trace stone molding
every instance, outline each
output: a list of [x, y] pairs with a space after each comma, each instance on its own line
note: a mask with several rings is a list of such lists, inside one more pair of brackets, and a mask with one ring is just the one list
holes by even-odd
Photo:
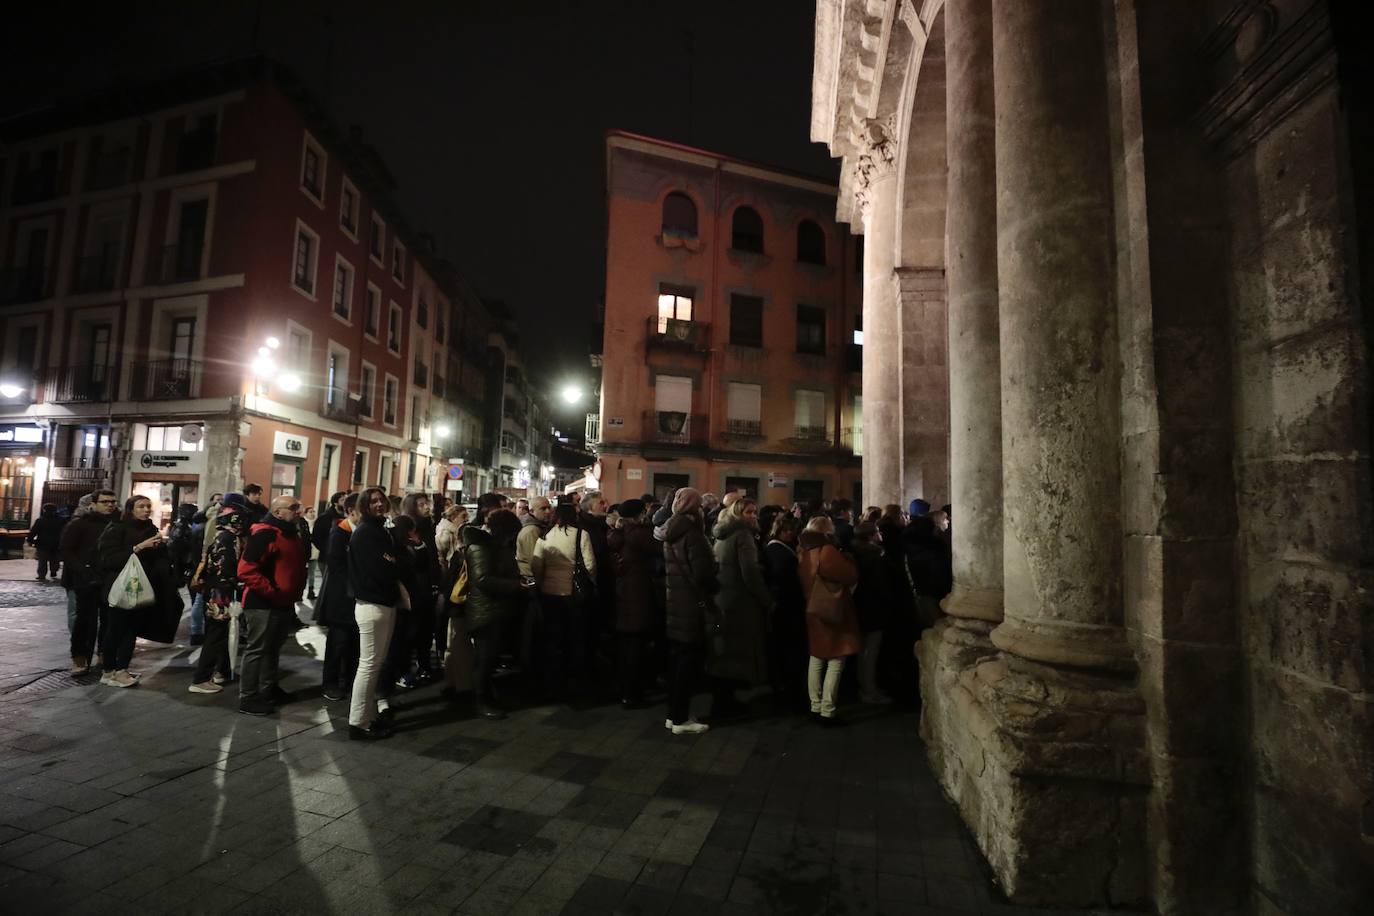
[[1326, 3], [1321, 0], [1239, 0], [1204, 43], [1200, 53], [1211, 76], [1210, 91], [1197, 116], [1205, 135], [1220, 156], [1231, 160], [1245, 151], [1336, 76], [1335, 44]]
[[[895, 138], [895, 115], [884, 119], [868, 121], [865, 128], [866, 142], [855, 163], [854, 196], [860, 211], [865, 217], [877, 191], [873, 186], [895, 175], [897, 158], [897, 142]], [[895, 188], [887, 188], [886, 193], [895, 193]]]

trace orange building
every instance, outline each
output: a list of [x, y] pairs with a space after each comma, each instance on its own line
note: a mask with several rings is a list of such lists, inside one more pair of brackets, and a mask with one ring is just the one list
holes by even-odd
[[599, 414], [588, 415], [588, 444], [598, 455], [599, 484], [611, 502], [649, 492], [663, 498], [682, 485], [717, 493], [742, 488], [766, 503], [789, 504], [795, 500], [858, 496], [861, 450], [861, 242], [833, 220], [837, 188], [822, 181], [651, 138], [613, 130], [607, 135], [608, 238]]

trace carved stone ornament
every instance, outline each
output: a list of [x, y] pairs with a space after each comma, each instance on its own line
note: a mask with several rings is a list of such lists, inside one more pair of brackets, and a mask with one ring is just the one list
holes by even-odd
[[871, 119], [865, 122], [865, 143], [855, 163], [855, 198], [861, 210], [866, 210], [871, 200], [871, 184], [891, 175], [896, 168], [897, 146], [894, 114], [881, 119]]

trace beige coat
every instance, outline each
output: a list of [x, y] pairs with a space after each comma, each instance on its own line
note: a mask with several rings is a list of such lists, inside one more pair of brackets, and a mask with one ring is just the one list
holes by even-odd
[[590, 538], [585, 530], [554, 525], [536, 544], [531, 559], [531, 572], [542, 594], [565, 597], [572, 594], [573, 569], [576, 547], [575, 535], [580, 534], [583, 565], [592, 576], [596, 576], [595, 561]]

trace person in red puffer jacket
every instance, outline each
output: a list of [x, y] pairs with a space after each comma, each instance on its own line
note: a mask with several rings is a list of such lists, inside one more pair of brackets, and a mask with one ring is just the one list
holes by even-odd
[[281, 646], [296, 622], [295, 607], [304, 590], [306, 543], [300, 536], [296, 521], [301, 507], [295, 496], [283, 495], [273, 499], [267, 516], [252, 525], [238, 564], [238, 575], [244, 586], [243, 617], [246, 627], [246, 642], [240, 687], [240, 712], [257, 716], [268, 715], [292, 697], [278, 684], [278, 663]]

